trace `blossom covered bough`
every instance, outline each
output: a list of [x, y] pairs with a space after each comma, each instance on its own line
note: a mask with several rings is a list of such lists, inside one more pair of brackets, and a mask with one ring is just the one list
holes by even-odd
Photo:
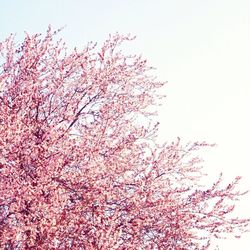
[[134, 39], [129, 36], [114, 35], [109, 37], [99, 49], [91, 42], [81, 50], [75, 49], [69, 53], [63, 41], [54, 39], [57, 33], [49, 28], [45, 36], [39, 34], [31, 35], [27, 34], [22, 44], [16, 45], [11, 34], [0, 46], [0, 249], [101, 249], [105, 250], [128, 249], [208, 249], [212, 238], [233, 234], [237, 237], [248, 230], [249, 219], [232, 218], [230, 215], [234, 208], [234, 201], [244, 194], [236, 190], [240, 177], [228, 185], [222, 185], [222, 176], [209, 188], [200, 187], [199, 179], [203, 176], [201, 161], [196, 152], [200, 147], [211, 146], [206, 143], [198, 142], [182, 145], [179, 138], [173, 143], [157, 144], [156, 139], [158, 124], [153, 122], [152, 117], [155, 112], [151, 110], [165, 96], [157, 94], [164, 83], [157, 81], [150, 73], [151, 69], [140, 56], [124, 55], [119, 47], [126, 42]]

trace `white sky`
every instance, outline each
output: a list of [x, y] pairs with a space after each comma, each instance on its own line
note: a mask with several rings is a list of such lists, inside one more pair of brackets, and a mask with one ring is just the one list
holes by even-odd
[[[91, 40], [96, 41], [103, 41], [109, 33], [119, 32], [123, 34], [131, 33], [137, 36], [137, 40], [129, 45], [132, 52], [141, 53], [148, 59], [149, 63], [157, 68], [156, 74], [160, 80], [169, 81], [166, 90], [167, 98], [160, 112], [161, 129], [160, 133], [161, 139], [169, 141], [179, 136], [185, 141], [204, 140], [217, 143], [219, 146], [203, 154], [205, 161], [205, 171], [209, 173], [209, 178], [216, 178], [218, 172], [223, 171], [227, 180], [236, 175], [243, 175], [242, 188], [250, 188], [250, 150], [249, 146], [250, 138], [250, 120], [249, 116], [250, 100], [250, 11], [250, 0], [126, 0], [120, 1], [116, 0], [43, 0], [37, 1], [31, 0], [13, 1], [2, 1], [1, 5], [0, 26], [0, 40], [4, 39], [9, 33], [17, 33], [17, 38], [22, 36], [24, 30], [31, 32], [44, 32], [50, 23], [55, 29], [67, 25], [61, 36], [72, 46], [80, 46]], [[238, 240], [227, 240], [219, 243], [220, 249], [225, 250], [237, 248], [243, 250], [250, 249], [250, 239], [249, 234]], [[241, 203], [237, 211], [239, 215], [249, 216], [250, 204], [248, 195]]]

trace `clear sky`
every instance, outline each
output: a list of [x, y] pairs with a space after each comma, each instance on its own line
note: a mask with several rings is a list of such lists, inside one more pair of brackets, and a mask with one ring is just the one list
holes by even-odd
[[[100, 42], [104, 40], [108, 34], [116, 32], [137, 35], [137, 39], [127, 48], [133, 53], [141, 53], [150, 63], [158, 69], [154, 72], [160, 79], [169, 81], [166, 90], [167, 98], [160, 112], [159, 120], [161, 121], [160, 138], [169, 141], [179, 136], [185, 141], [204, 140], [217, 143], [218, 147], [203, 153], [205, 161], [205, 171], [209, 173], [209, 178], [215, 178], [219, 172], [223, 171], [227, 180], [236, 175], [243, 175], [242, 188], [250, 188], [250, 116], [250, 0], [128, 0], [37, 0], [10, 0], [1, 2], [0, 29], [0, 40], [4, 39], [9, 33], [16, 33], [17, 39], [22, 38], [24, 30], [31, 33], [38, 32], [45, 32], [50, 23], [55, 29], [67, 25], [61, 35], [70, 46], [80, 46], [91, 40]], [[233, 249], [250, 250], [250, 235], [245, 235], [242, 239], [219, 242], [220, 249], [224, 250]], [[250, 216], [250, 195], [238, 204], [242, 207], [237, 210], [238, 215]]]

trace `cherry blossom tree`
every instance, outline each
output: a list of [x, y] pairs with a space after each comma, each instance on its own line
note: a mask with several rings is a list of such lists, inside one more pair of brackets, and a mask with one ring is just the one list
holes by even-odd
[[49, 28], [46, 34], [26, 35], [22, 45], [15, 44], [13, 34], [0, 44], [0, 191], [0, 249], [110, 249], [208, 249], [211, 239], [229, 234], [239, 236], [248, 229], [249, 219], [232, 218], [231, 213], [234, 208], [234, 201], [244, 194], [236, 190], [240, 177], [224, 187], [221, 176], [211, 187], [202, 187], [200, 181], [203, 175], [201, 161], [196, 152], [201, 147], [211, 146], [204, 142], [198, 142], [182, 145], [178, 137], [173, 143], [158, 144], [156, 138], [158, 125], [153, 119], [157, 105], [164, 96], [159, 94], [164, 83], [158, 81], [150, 73], [152, 69], [140, 56], [124, 55], [121, 48], [127, 41], [133, 40], [133, 37], [116, 34], [108, 38], [100, 48], [92, 42], [81, 50], [75, 49], [70, 53], [63, 41], [54, 37], [58, 34]]

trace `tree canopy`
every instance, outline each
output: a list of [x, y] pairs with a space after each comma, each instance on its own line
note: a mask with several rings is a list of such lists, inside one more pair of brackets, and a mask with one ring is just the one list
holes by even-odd
[[159, 94], [159, 90], [165, 83], [157, 81], [151, 74], [152, 69], [141, 56], [125, 55], [120, 46], [134, 37], [117, 34], [110, 36], [98, 50], [95, 43], [89, 43], [81, 50], [75, 49], [70, 53], [63, 40], [56, 40], [57, 33], [49, 28], [45, 35], [38, 34], [32, 35], [26, 34], [23, 43], [16, 45], [12, 35], [0, 44], [0, 212], [0, 249], [7, 249], [148, 249], [208, 249], [211, 239], [223, 236], [229, 233], [237, 236], [246, 231], [250, 220], [234, 218], [230, 215], [234, 208], [234, 201], [246, 192], [237, 191], [238, 177], [226, 186], [222, 185], [222, 175], [210, 188], [201, 187], [200, 179], [203, 175], [201, 160], [197, 155], [197, 150], [202, 147], [212, 146], [204, 142], [194, 142], [183, 146], [179, 137], [174, 142], [161, 145], [156, 142], [158, 124], [151, 119], [159, 102], [164, 96]]

